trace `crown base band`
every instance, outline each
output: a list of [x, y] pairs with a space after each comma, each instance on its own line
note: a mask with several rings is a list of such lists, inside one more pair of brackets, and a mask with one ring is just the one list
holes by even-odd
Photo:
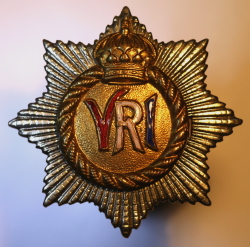
[[109, 70], [105, 70], [105, 74], [104, 79], [107, 80], [114, 79], [118, 79], [118, 80], [130, 78], [131, 79], [141, 80], [145, 80], [145, 71], [144, 69], [140, 70], [130, 69], [107, 69]]

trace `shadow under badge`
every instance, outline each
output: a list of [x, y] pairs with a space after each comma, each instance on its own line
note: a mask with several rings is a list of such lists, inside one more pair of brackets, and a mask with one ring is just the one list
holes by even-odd
[[229, 109], [207, 90], [204, 82], [207, 56], [206, 47], [208, 40], [197, 42], [195, 40], [164, 43], [158, 43], [140, 22], [137, 17], [132, 16], [128, 8], [124, 7], [120, 15], [115, 17], [112, 25], [108, 25], [105, 32], [100, 34], [100, 38], [91, 45], [58, 42], [54, 43], [44, 40], [48, 90], [25, 110], [20, 111], [17, 117], [9, 122], [10, 126], [19, 129], [19, 134], [26, 137], [46, 154], [48, 155], [44, 191], [46, 195], [44, 206], [57, 202], [58, 204], [92, 202], [110, 219], [114, 227], [120, 227], [123, 237], [129, 237], [132, 229], [139, 227], [141, 221], [155, 205], [166, 200], [172, 202], [178, 201], [194, 203], [199, 202], [205, 205], [211, 205], [207, 194], [209, 190], [206, 160], [206, 155], [224, 136], [232, 133], [232, 128], [242, 123], [240, 119], [234, 117], [233, 111]]

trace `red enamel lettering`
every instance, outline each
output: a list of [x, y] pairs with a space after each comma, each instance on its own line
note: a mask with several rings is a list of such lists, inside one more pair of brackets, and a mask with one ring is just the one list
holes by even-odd
[[121, 97], [127, 93], [127, 92], [128, 91], [123, 89], [118, 91], [112, 96], [111, 96], [105, 108], [104, 113], [102, 115], [100, 109], [95, 101], [91, 99], [83, 102], [87, 105], [87, 106], [90, 111], [95, 122], [95, 123], [97, 130], [99, 142], [99, 149], [102, 150], [107, 150], [108, 146], [108, 140], [111, 121], [112, 114], [115, 107], [115, 102], [121, 98]]

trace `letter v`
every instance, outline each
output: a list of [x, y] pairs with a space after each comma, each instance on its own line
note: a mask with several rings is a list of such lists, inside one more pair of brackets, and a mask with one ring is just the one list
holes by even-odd
[[115, 105], [115, 101], [117, 101], [118, 100], [128, 92], [128, 90], [123, 89], [114, 93], [110, 98], [104, 110], [104, 114], [101, 114], [100, 108], [97, 104], [93, 99], [89, 99], [85, 101], [84, 102], [90, 111], [94, 120], [97, 132], [99, 143], [99, 150], [108, 150], [108, 140], [111, 121], [112, 116]]

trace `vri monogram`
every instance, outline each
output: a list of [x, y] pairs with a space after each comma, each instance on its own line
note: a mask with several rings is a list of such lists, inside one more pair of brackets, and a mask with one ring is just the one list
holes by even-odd
[[[113, 152], [114, 154], [121, 151], [124, 146], [124, 128], [128, 129], [132, 144], [135, 150], [140, 152], [144, 152], [144, 149], [141, 143], [141, 141], [136, 128], [136, 125], [141, 122], [143, 117], [143, 113], [142, 106], [137, 102], [133, 100], [121, 100], [121, 98], [130, 90], [126, 89], [122, 89], [115, 92], [110, 98], [107, 103], [103, 113], [102, 114], [98, 105], [94, 99], [89, 99], [84, 102], [90, 111], [94, 120], [97, 132], [99, 143], [99, 150], [102, 151], [108, 150], [108, 145], [110, 128], [112, 120], [113, 113], [115, 108], [116, 128], [116, 139], [114, 148]], [[152, 149], [156, 150], [155, 136], [154, 129], [155, 111], [157, 95], [155, 93], [145, 101], [146, 123], [145, 141], [147, 146]], [[124, 112], [124, 107], [128, 107], [133, 110], [133, 118], [127, 116]]]

